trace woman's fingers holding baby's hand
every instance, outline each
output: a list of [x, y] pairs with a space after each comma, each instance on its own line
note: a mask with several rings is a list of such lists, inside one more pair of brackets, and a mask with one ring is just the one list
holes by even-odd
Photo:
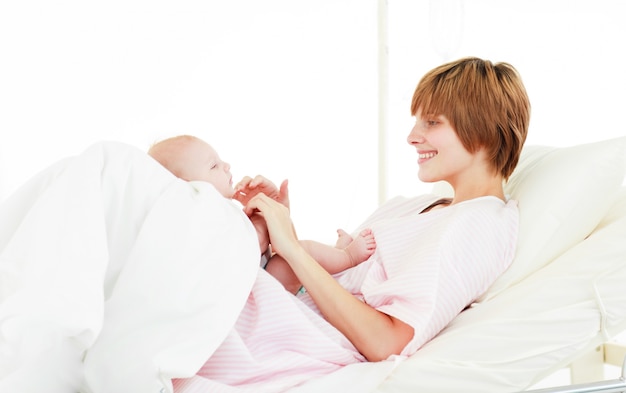
[[247, 176], [237, 183], [235, 187], [235, 191], [239, 193], [243, 193], [249, 196], [249, 198], [261, 192], [265, 193], [267, 195], [278, 193], [278, 189], [271, 181], [260, 175], [258, 175], [253, 178]]
[[235, 192], [232, 198], [246, 206], [253, 197], [261, 193], [289, 208], [288, 180], [285, 180], [281, 183], [280, 188], [263, 176], [258, 175], [253, 178], [246, 176], [234, 187]]
[[260, 193], [251, 199], [249, 203], [245, 206], [246, 213], [250, 215], [254, 212], [258, 212], [266, 221], [273, 249], [277, 252], [291, 244], [297, 242], [297, 238], [289, 213], [289, 208], [262, 193]]
[[260, 193], [275, 193], [277, 189], [275, 185], [263, 177], [259, 175], [254, 178], [247, 176], [237, 183], [237, 184], [234, 188], [234, 193], [233, 198], [242, 204], [245, 205], [255, 196]]
[[273, 206], [272, 202], [276, 202], [271, 198], [270, 198], [262, 192], [260, 192], [255, 195], [249, 199], [248, 203], [244, 207], [244, 211], [249, 215], [255, 212], [259, 212], [264, 218], [268, 214], [270, 215], [275, 214], [276, 206]]

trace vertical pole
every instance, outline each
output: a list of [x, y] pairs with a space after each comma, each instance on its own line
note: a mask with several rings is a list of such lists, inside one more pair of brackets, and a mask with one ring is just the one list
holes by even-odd
[[387, 34], [387, 14], [388, 0], [378, 0], [378, 9], [377, 13], [378, 19], [378, 201], [379, 205], [386, 201], [387, 197], [387, 148], [386, 144], [387, 132], [388, 98], [388, 57]]

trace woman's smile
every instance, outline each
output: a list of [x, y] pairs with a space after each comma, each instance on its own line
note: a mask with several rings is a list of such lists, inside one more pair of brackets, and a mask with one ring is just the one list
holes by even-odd
[[434, 151], [430, 151], [426, 152], [418, 152], [418, 164], [421, 164], [429, 160], [437, 155], [438, 153]]

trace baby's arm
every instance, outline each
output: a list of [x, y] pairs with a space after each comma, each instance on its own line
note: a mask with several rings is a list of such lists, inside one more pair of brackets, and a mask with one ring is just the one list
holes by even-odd
[[354, 239], [344, 231], [338, 230], [339, 237], [335, 247], [330, 246], [325, 244], [310, 240], [302, 240], [301, 243], [310, 255], [327, 271], [331, 274], [334, 274], [357, 265], [367, 260], [374, 252], [376, 248], [376, 242], [373, 233], [370, 229], [363, 229]]
[[[301, 240], [300, 242], [307, 252], [330, 274], [334, 274], [355, 266], [367, 260], [374, 252], [376, 248], [376, 243], [371, 229], [365, 229], [354, 239], [343, 230], [338, 230], [338, 239], [335, 247], [325, 244], [310, 240]], [[276, 278], [290, 293], [295, 294], [301, 287], [300, 281], [286, 261], [279, 255], [275, 254], [270, 259], [266, 267], [266, 271]]]

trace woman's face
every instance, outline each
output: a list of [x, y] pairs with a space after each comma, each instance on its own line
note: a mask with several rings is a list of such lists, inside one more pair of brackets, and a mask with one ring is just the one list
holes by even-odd
[[416, 114], [416, 123], [407, 138], [407, 142], [416, 148], [418, 155], [418, 161], [419, 169], [418, 176], [421, 181], [427, 182], [446, 181], [454, 187], [461, 182], [472, 173], [480, 159], [484, 165], [481, 154], [473, 154], [466, 150], [446, 117], [442, 115], [425, 115], [419, 110]]

